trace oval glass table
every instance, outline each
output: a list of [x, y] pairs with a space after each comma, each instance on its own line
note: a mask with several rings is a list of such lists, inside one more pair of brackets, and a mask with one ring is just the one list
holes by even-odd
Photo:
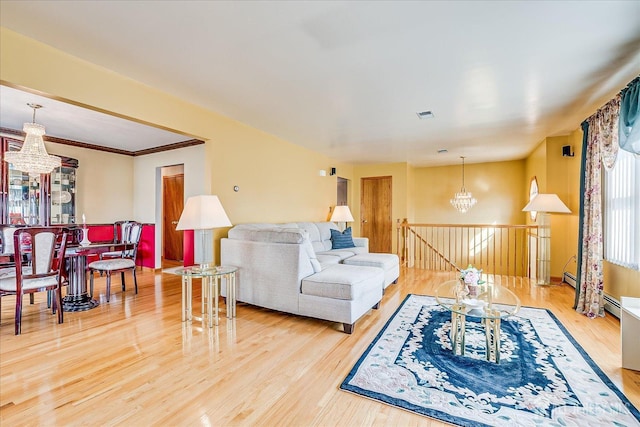
[[453, 354], [464, 356], [466, 323], [467, 317], [477, 318], [484, 326], [486, 341], [486, 359], [496, 363], [500, 362], [500, 323], [502, 319], [516, 314], [520, 308], [520, 301], [515, 294], [503, 286], [490, 283], [483, 284], [471, 289], [460, 280], [452, 280], [445, 282], [436, 289], [435, 296], [438, 303], [451, 312], [451, 329], [450, 336]]

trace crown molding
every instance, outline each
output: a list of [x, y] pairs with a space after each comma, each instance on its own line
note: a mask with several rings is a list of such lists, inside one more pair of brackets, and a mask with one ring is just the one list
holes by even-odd
[[[183, 148], [196, 145], [204, 144], [204, 141], [196, 139], [191, 139], [179, 142], [142, 150], [132, 151], [113, 148], [61, 138], [46, 135], [42, 138], [47, 142], [48, 142], [106, 152], [131, 156], [140, 156], [167, 151]], [[18, 136], [25, 138], [25, 132], [4, 127], [0, 127], [0, 133]]]

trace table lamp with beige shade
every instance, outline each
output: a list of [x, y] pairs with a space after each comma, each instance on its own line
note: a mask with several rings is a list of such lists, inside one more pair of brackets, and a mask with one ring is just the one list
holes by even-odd
[[194, 230], [194, 262], [199, 265], [204, 269], [213, 265], [214, 261], [213, 234], [213, 228], [228, 227], [232, 225], [219, 199], [216, 195], [199, 195], [189, 197], [186, 203], [178, 223], [175, 230]]
[[330, 221], [338, 223], [339, 222], [344, 222], [344, 227], [342, 230], [343, 232], [346, 228], [348, 222], [353, 222], [354, 220], [349, 208], [347, 205], [339, 205], [334, 208]]

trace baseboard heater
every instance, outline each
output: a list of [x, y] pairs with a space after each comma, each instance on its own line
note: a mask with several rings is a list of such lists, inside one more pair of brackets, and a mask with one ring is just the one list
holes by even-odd
[[564, 282], [570, 285], [575, 288], [576, 286], [576, 276], [568, 272], [564, 272], [563, 275], [563, 282]]
[[619, 318], [620, 318], [621, 314], [621, 306], [619, 301], [611, 296], [605, 293], [604, 296], [604, 306], [605, 310], [606, 310], [615, 316]]
[[[604, 309], [620, 319], [621, 313], [621, 306], [619, 301], [613, 297], [605, 293], [604, 296]], [[576, 276], [568, 272], [563, 272], [563, 282], [568, 284], [575, 288], [577, 283]]]

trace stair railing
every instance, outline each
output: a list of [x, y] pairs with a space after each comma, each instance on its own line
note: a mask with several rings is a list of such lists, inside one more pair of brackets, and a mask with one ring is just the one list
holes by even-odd
[[397, 253], [401, 260], [401, 265], [422, 269], [445, 271], [461, 270], [470, 265], [483, 270], [484, 275], [502, 275], [531, 278], [536, 276], [538, 227], [534, 225], [492, 225], [454, 224], [409, 224], [406, 219], [397, 223]]

